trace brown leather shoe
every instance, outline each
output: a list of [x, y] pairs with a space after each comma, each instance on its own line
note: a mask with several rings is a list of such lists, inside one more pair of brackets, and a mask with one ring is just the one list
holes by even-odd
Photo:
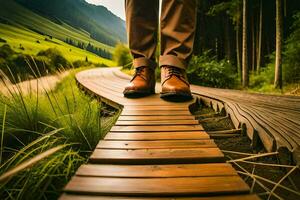
[[161, 98], [172, 101], [184, 101], [192, 99], [192, 95], [191, 93], [190, 86], [187, 80], [187, 76], [185, 70], [179, 68], [168, 66], [163, 66], [161, 69], [161, 83], [162, 85]]
[[140, 67], [136, 68], [135, 74], [130, 82], [125, 88], [124, 92], [123, 93], [125, 97], [132, 98], [142, 97], [150, 95], [155, 93], [155, 70], [149, 67]]

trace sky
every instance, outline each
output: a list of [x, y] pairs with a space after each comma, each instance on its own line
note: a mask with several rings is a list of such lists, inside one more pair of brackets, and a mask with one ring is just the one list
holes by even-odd
[[124, 4], [125, 0], [85, 0], [89, 3], [97, 5], [102, 5], [104, 6], [113, 13], [118, 16], [124, 20], [125, 20], [125, 6]]

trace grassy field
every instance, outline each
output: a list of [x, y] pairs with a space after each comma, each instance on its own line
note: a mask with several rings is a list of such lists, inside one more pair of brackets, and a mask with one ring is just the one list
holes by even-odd
[[[26, 54], [32, 55], [36, 55], [39, 51], [48, 49], [49, 48], [57, 48], [64, 56], [68, 61], [73, 62], [79, 60], [85, 60], [87, 56], [90, 62], [98, 63], [102, 63], [108, 66], [112, 66], [115, 64], [111, 60], [105, 59], [85, 50], [72, 46], [66, 43], [55, 38], [51, 39], [47, 36], [44, 36], [28, 30], [12, 26], [13, 25], [0, 24], [0, 38], [6, 40], [9, 45], [11, 46], [14, 51]], [[4, 44], [0, 42], [0, 47]]]
[[[10, 96], [4, 96], [0, 95], [0, 124], [1, 135], [0, 140], [1, 144], [0, 153], [0, 193], [1, 199], [56, 199], [60, 194], [63, 187], [81, 164], [87, 161], [89, 154], [95, 147], [99, 140], [104, 136], [116, 119], [116, 111], [105, 107], [95, 100], [86, 95], [78, 89], [75, 82], [74, 75], [79, 70], [73, 70], [53, 90], [43, 94], [33, 93], [25, 95], [17, 90]], [[102, 111], [111, 114], [103, 116]]]
[[[112, 53], [113, 47], [101, 43], [91, 38], [87, 32], [70, 26], [66, 23], [60, 22], [55, 23], [21, 6], [13, 1], [8, 1], [0, 0], [1, 5], [0, 8], [0, 38], [7, 41], [7, 42], [15, 51], [24, 53], [25, 54], [36, 55], [39, 51], [51, 48], [56, 48], [71, 62], [79, 60], [85, 60], [87, 56], [90, 62], [98, 63], [102, 63], [108, 66], [114, 66], [113, 62], [107, 59], [102, 58], [94, 54], [79, 48], [67, 44], [64, 41], [68, 38], [78, 42], [82, 42], [86, 44], [90, 43], [95, 47], [107, 50]], [[4, 44], [0, 42], [0, 46]]]

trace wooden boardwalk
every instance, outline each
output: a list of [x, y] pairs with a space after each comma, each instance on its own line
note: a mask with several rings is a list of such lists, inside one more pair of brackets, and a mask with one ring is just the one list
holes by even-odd
[[200, 98], [208, 104], [214, 105], [215, 109], [224, 109], [228, 113], [236, 128], [244, 127], [248, 136], [252, 141], [253, 148], [255, 148], [261, 144], [264, 149], [269, 152], [278, 151], [282, 164], [296, 164], [300, 167], [300, 97], [296, 96], [290, 96], [268, 95], [256, 94], [233, 90], [219, 89], [196, 86], [192, 85], [192, 89], [195, 93], [200, 95]]
[[101, 140], [89, 159], [89, 163], [81, 166], [75, 175], [65, 188], [64, 193], [60, 199], [65, 200], [124, 199], [129, 200], [172, 199], [227, 200], [240, 199], [247, 200], [260, 199], [255, 195], [249, 194], [249, 187], [238, 175], [231, 165], [224, 162], [224, 155], [190, 112], [188, 107], [196, 101], [194, 100], [184, 103], [174, 103], [163, 101], [156, 95], [140, 99], [131, 99], [123, 98], [122, 91], [128, 80], [128, 76], [121, 74], [115, 69], [94, 69], [77, 74], [77, 81], [81, 87], [110, 104], [123, 109], [115, 125], [102, 141]]
[[[213, 106], [215, 110], [224, 110], [230, 117], [236, 129], [245, 128], [248, 136], [251, 140], [254, 148], [260, 148], [261, 144], [264, 149], [269, 152], [279, 151], [279, 157], [287, 164], [296, 164], [300, 167], [300, 97], [292, 96], [265, 95], [257, 94], [253, 94], [236, 90], [210, 88], [192, 85], [191, 87], [192, 91], [196, 96], [209, 105]], [[108, 68], [106, 69], [96, 69], [83, 72], [77, 75], [77, 78], [83, 88], [98, 96], [100, 95], [101, 99], [119, 108], [126, 107], [132, 109], [133, 105], [135, 109], [139, 109], [134, 105], [158, 105], [160, 104], [172, 106], [174, 111], [174, 104], [170, 103], [164, 102], [154, 96], [139, 100], [130, 100], [123, 98], [122, 91], [125, 84], [129, 82], [130, 76], [123, 73], [117, 68]], [[160, 92], [160, 85], [157, 83], [156, 91]], [[160, 115], [160, 120], [165, 118]], [[175, 107], [180, 105], [175, 103]]]

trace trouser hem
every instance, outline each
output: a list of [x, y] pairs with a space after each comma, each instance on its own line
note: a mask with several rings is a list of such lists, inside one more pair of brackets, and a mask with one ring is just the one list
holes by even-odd
[[173, 55], [162, 55], [164, 56], [160, 56], [160, 61], [159, 65], [160, 67], [165, 66], [171, 66], [176, 67], [182, 69], [186, 70], [185, 69], [187, 68], [187, 64], [186, 61], [183, 60]]
[[150, 59], [143, 57], [139, 57], [141, 58], [135, 58], [133, 61], [133, 66], [134, 68], [143, 67], [147, 67], [156, 68], [156, 64], [157, 66], [156, 62]]

